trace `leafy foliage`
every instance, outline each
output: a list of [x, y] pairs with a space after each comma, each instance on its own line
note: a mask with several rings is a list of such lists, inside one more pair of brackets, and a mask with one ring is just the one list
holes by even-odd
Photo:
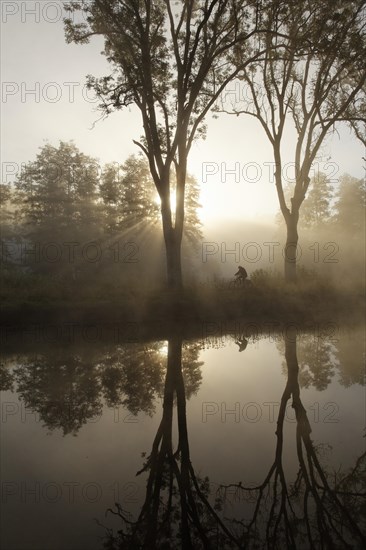
[[313, 227], [318, 228], [330, 221], [331, 211], [332, 188], [327, 176], [323, 173], [320, 172], [311, 179], [308, 193], [302, 207], [303, 223], [305, 227]]

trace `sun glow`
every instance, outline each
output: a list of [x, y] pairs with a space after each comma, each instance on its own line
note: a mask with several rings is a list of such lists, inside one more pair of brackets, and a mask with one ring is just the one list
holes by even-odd
[[166, 356], [168, 355], [168, 344], [167, 342], [165, 343], [160, 347], [159, 352], [161, 355]]
[[273, 219], [278, 209], [276, 201], [275, 191], [274, 187], [267, 184], [246, 186], [234, 183], [229, 183], [213, 182], [209, 185], [201, 184], [200, 197], [199, 201], [201, 205], [199, 216], [203, 223], [224, 222], [228, 220], [256, 220]]
[[[171, 208], [173, 212], [175, 211], [176, 199], [176, 194], [175, 190], [172, 190], [170, 194], [170, 198]], [[161, 200], [159, 195], [157, 194], [155, 199], [155, 203], [160, 206], [161, 204]]]

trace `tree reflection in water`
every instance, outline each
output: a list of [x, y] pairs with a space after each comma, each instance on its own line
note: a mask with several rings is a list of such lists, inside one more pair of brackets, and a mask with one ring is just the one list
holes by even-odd
[[[100, 413], [104, 403], [111, 407], [122, 405], [135, 415], [140, 411], [151, 414], [155, 411], [156, 397], [163, 396], [162, 418], [149, 456], [138, 474], [147, 476], [145, 500], [136, 521], [118, 505], [111, 510], [123, 524], [115, 535], [108, 529], [104, 547], [109, 549], [136, 548], [250, 548], [326, 548], [365, 548], [366, 517], [365, 510], [366, 453], [359, 457], [353, 469], [347, 473], [330, 474], [322, 463], [319, 446], [315, 446], [310, 437], [311, 429], [300, 395], [300, 385], [310, 383], [318, 389], [324, 389], [334, 373], [331, 360], [334, 353], [343, 384], [360, 383], [360, 349], [356, 347], [355, 359], [347, 362], [347, 347], [340, 341], [335, 348], [321, 346], [312, 351], [308, 341], [300, 342], [300, 357], [305, 367], [299, 369], [297, 335], [294, 329], [287, 332], [284, 343], [286, 384], [278, 412], [274, 461], [262, 483], [256, 487], [237, 484], [223, 486], [212, 494], [209, 480], [196, 475], [190, 459], [186, 413], [186, 399], [198, 390], [201, 380], [200, 344], [188, 343], [183, 349], [181, 340], [176, 338], [169, 341], [168, 348], [161, 342], [120, 346], [99, 354], [64, 351], [40, 354], [31, 358], [21, 358], [12, 370], [5, 360], [0, 370], [3, 389], [17, 391], [27, 407], [37, 412], [48, 429], [61, 429], [64, 434], [76, 434], [87, 421]], [[284, 452], [284, 425], [286, 408], [291, 398], [296, 417], [296, 456], [299, 466], [298, 473], [292, 484], [286, 475]], [[222, 510], [233, 489], [240, 500], [235, 502], [235, 518], [224, 518]], [[177, 448], [173, 442], [175, 416], [178, 429]], [[305, 380], [302, 372], [305, 368], [312, 375]], [[316, 353], [316, 361], [312, 359], [312, 353]]]
[[[28, 357], [19, 357], [0, 364], [0, 381], [2, 390], [16, 391], [27, 408], [37, 413], [41, 422], [50, 430], [61, 430], [64, 435], [76, 435], [85, 424], [102, 414], [104, 404], [111, 408], [120, 406], [126, 408], [131, 414], [136, 415], [140, 412], [153, 416], [157, 398], [162, 396], [164, 388], [164, 375], [166, 367], [166, 346], [163, 341], [143, 344], [138, 343], [121, 345], [98, 354], [84, 349], [74, 351], [62, 350], [47, 352]], [[201, 364], [198, 359], [201, 346], [196, 343], [188, 343], [183, 352], [182, 366], [187, 396], [197, 393], [201, 382]], [[17, 365], [10, 369], [12, 361]]]
[[[120, 517], [123, 524], [117, 534], [107, 529], [105, 549], [145, 548], [205, 548], [209, 549], [244, 548], [336, 549], [365, 547], [364, 492], [366, 453], [359, 457], [354, 468], [347, 474], [338, 473], [333, 481], [320, 461], [319, 452], [310, 438], [311, 428], [305, 409], [301, 401], [295, 330], [289, 330], [285, 338], [285, 356], [287, 367], [287, 381], [281, 400], [277, 421], [275, 459], [262, 484], [255, 487], [245, 487], [241, 483], [223, 486], [211, 497], [209, 479], [198, 479], [190, 460], [186, 414], [186, 398], [181, 366], [182, 343], [176, 339], [169, 342], [168, 361], [164, 392], [163, 415], [148, 459], [138, 474], [148, 473], [145, 499], [137, 520], [132, 522], [130, 515], [117, 504], [110, 512]], [[287, 404], [291, 398], [296, 417], [296, 447], [299, 469], [295, 482], [289, 483], [286, 478], [283, 453], [284, 443], [284, 423]], [[249, 500], [254, 499], [249, 520], [223, 519], [220, 510], [233, 488], [244, 504], [241, 508], [247, 512]], [[173, 449], [173, 416], [174, 394], [177, 404], [178, 440], [177, 450]]]
[[[209, 488], [207, 479], [203, 480], [196, 475], [191, 462], [188, 438], [186, 411], [186, 394], [182, 368], [182, 341], [176, 338], [169, 341], [162, 418], [152, 446], [152, 450], [145, 464], [138, 474], [148, 473], [145, 499], [138, 518], [136, 522], [131, 522], [129, 515], [118, 505], [111, 512], [120, 516], [124, 525], [115, 537], [110, 530], [105, 548], [190, 548], [230, 548], [237, 545], [235, 538], [221, 520], [215, 507], [211, 505], [208, 499]], [[178, 434], [177, 449], [173, 445], [173, 414], [175, 397], [176, 399]]]
[[[299, 372], [296, 344], [297, 335], [295, 329], [290, 329], [285, 336], [285, 357], [287, 368], [287, 382], [281, 398], [276, 431], [277, 442], [274, 461], [262, 484], [257, 487], [246, 488], [239, 484], [222, 487], [223, 494], [234, 487], [245, 498], [256, 496], [254, 510], [250, 522], [241, 522], [242, 532], [240, 543], [242, 548], [358, 548], [366, 547], [366, 529], [364, 511], [365, 495], [366, 453], [359, 457], [353, 470], [346, 475], [338, 472], [338, 478], [331, 482], [331, 477], [320, 462], [318, 450], [310, 438], [311, 428], [305, 409], [300, 399]], [[299, 469], [295, 482], [290, 485], [286, 479], [283, 461], [284, 433], [284, 423], [287, 405], [291, 397], [296, 417], [296, 447]]]
[[[325, 390], [336, 375], [340, 384], [345, 387], [349, 387], [354, 384], [365, 385], [365, 379], [364, 373], [365, 355], [364, 328], [355, 327], [348, 333], [340, 330], [338, 334], [316, 333], [299, 334], [297, 341], [297, 356], [299, 368], [298, 380], [301, 388], [308, 388], [312, 386], [319, 391]], [[279, 351], [283, 356], [285, 352], [285, 342], [281, 340], [276, 344]], [[283, 365], [283, 372], [286, 376], [288, 367], [284, 360]]]

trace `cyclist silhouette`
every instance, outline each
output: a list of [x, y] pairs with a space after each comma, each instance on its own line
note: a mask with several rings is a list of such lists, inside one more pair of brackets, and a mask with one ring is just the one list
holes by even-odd
[[248, 340], [245, 338], [243, 337], [234, 343], [239, 346], [239, 350], [237, 351], [241, 352], [245, 350], [248, 344]]
[[242, 266], [238, 266], [238, 270], [236, 274], [235, 275], [237, 281], [243, 282], [247, 279], [248, 275], [246, 271]]

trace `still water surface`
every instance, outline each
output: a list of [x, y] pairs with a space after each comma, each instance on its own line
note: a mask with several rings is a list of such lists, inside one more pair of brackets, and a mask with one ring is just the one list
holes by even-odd
[[360, 327], [331, 334], [298, 333], [292, 328], [281, 333], [252, 335], [230, 334], [188, 341], [175, 337], [167, 341], [119, 344], [59, 346], [4, 353], [2, 360], [1, 425], [2, 521], [1, 547], [5, 550], [90, 550], [107, 548], [331, 548], [364, 547], [365, 526], [362, 517], [362, 496], [365, 492], [365, 452], [364, 329]]

